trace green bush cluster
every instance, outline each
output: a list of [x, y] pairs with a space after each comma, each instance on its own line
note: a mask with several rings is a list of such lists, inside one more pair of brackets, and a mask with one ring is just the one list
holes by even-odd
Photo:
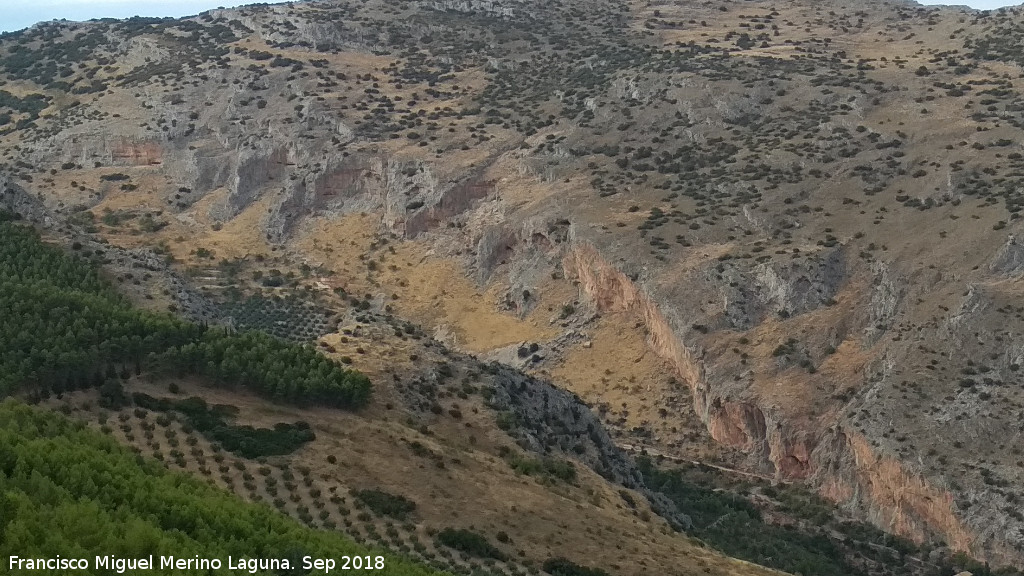
[[[51, 99], [43, 94], [30, 94], [20, 98], [15, 96], [4, 90], [0, 90], [0, 109], [6, 108], [15, 113], [23, 113], [27, 115], [25, 119], [28, 122], [38, 119], [40, 113], [49, 106]], [[9, 122], [10, 118], [9, 114], [5, 113]], [[7, 123], [8, 122], [0, 122], [0, 126]]]
[[700, 485], [687, 480], [677, 471], [665, 471], [655, 468], [648, 460], [642, 459], [639, 463], [642, 474], [651, 488], [661, 492], [673, 500], [682, 512], [690, 516], [694, 526], [692, 534], [728, 555], [792, 573], [843, 576], [865, 574], [860, 568], [846, 564], [840, 549], [828, 537], [803, 533], [794, 528], [769, 524], [764, 521], [759, 510], [747, 499], [731, 492], [715, 490], [713, 486]]
[[291, 344], [260, 332], [233, 333], [220, 329], [210, 329], [194, 341], [167, 349], [155, 357], [156, 365], [177, 374], [200, 374], [223, 386], [247, 386], [266, 396], [302, 405], [316, 404], [345, 408], [358, 408], [368, 403], [371, 392], [371, 383], [365, 375], [346, 368], [307, 345]]
[[498, 560], [506, 560], [506, 555], [488, 541], [486, 537], [470, 530], [464, 529], [445, 528], [436, 535], [438, 543], [453, 549], [458, 550], [472, 556], [483, 558], [490, 558]]
[[512, 468], [522, 474], [533, 476], [549, 476], [567, 482], [573, 482], [577, 476], [577, 472], [573, 463], [567, 460], [549, 457], [531, 458], [509, 453], [506, 458]]
[[354, 490], [352, 495], [374, 512], [380, 515], [386, 515], [400, 520], [404, 520], [415, 511], [416, 506], [415, 502], [403, 496], [391, 494], [381, 490], [376, 489]]
[[640, 458], [638, 465], [649, 487], [673, 499], [680, 511], [691, 516], [693, 527], [691, 534], [728, 555], [795, 574], [867, 576], [949, 576], [965, 569], [977, 574], [1015, 576], [1022, 573], [1013, 568], [992, 569], [963, 556], [944, 554], [926, 554], [927, 549], [863, 522], [844, 520], [831, 503], [797, 485], [773, 485], [758, 482], [759, 500], [770, 499], [776, 511], [792, 521], [786, 525], [773, 524], [763, 518], [759, 508], [743, 495], [753, 489], [750, 482], [729, 477], [710, 467], [699, 465], [685, 465], [672, 470], [659, 469], [647, 458]]
[[132, 396], [136, 406], [156, 411], [176, 411], [185, 415], [189, 424], [209, 439], [218, 443], [225, 449], [246, 458], [254, 458], [290, 454], [315, 438], [315, 434], [307, 423], [301, 421], [293, 424], [283, 423], [275, 424], [272, 429], [254, 427], [247, 425], [231, 425], [226, 421], [237, 411], [232, 407], [219, 405], [211, 407], [201, 398], [195, 397], [180, 400], [160, 399], [141, 393], [137, 393]]
[[581, 566], [564, 558], [552, 558], [545, 561], [542, 567], [544, 571], [554, 576], [609, 576], [608, 572], [601, 569]]

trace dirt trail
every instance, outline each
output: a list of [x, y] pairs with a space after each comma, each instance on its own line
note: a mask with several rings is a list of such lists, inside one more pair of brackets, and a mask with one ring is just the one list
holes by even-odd
[[726, 473], [734, 474], [763, 480], [774, 483], [793, 484], [791, 480], [781, 480], [774, 477], [741, 470], [701, 461], [669, 455], [654, 449], [622, 443], [617, 445], [625, 451], [635, 455], [645, 455], [678, 462], [710, 467]]

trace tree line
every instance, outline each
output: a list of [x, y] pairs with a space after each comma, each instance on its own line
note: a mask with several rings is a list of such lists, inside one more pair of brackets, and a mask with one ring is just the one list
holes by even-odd
[[330, 359], [308, 345], [286, 342], [260, 332], [237, 333], [225, 328], [202, 326], [172, 316], [134, 308], [101, 274], [91, 261], [44, 243], [34, 229], [19, 224], [9, 215], [0, 214], [0, 306], [5, 318], [0, 325], [0, 397], [22, 390], [40, 396], [102, 385], [112, 375], [153, 370], [178, 375], [201, 375], [217, 386], [243, 386], [270, 398], [300, 404], [314, 404], [356, 409], [368, 403], [372, 389], [368, 377]]

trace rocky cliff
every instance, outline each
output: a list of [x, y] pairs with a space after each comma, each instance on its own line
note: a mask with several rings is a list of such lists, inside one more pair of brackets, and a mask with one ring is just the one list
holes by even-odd
[[[867, 510], [872, 522], [922, 543], [937, 533], [956, 549], [969, 550], [976, 547], [975, 538], [956, 515], [952, 494], [934, 486], [918, 472], [908, 470], [895, 458], [882, 454], [859, 433], [846, 431], [836, 415], [828, 414], [814, 422], [796, 422], [772, 411], [773, 398], [759, 398], [746, 390], [736, 394], [735, 384], [718, 380], [704, 368], [704, 353], [692, 331], [672, 327], [649, 296], [625, 275], [604, 261], [593, 245], [574, 245], [565, 261], [566, 275], [579, 279], [581, 289], [601, 311], [636, 309], [642, 314], [649, 336], [648, 343], [656, 353], [670, 362], [680, 377], [690, 385], [697, 413], [714, 439], [725, 444], [742, 448], [781, 480], [812, 480], [826, 497], [846, 505]], [[680, 334], [691, 336], [688, 347]], [[764, 287], [771, 292], [777, 285]], [[808, 281], [801, 277], [798, 286]]]

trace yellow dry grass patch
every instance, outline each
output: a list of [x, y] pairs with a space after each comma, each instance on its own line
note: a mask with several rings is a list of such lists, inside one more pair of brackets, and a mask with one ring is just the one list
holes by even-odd
[[604, 314], [589, 332], [589, 347], [579, 346], [567, 352], [550, 374], [554, 383], [577, 394], [590, 405], [606, 404], [608, 409], [605, 419], [622, 431], [644, 426], [651, 430], [655, 437], [649, 444], [667, 454], [701, 460], [722, 455], [722, 448], [713, 444], [693, 410], [691, 393], [684, 382], [678, 380], [670, 364], [649, 349], [640, 316], [632, 312]]
[[[269, 245], [262, 234], [263, 222], [274, 199], [266, 195], [262, 196], [237, 216], [215, 229], [208, 213], [211, 206], [223, 201], [227, 193], [224, 188], [206, 195], [181, 217], [166, 212], [157, 219], [167, 221], [167, 226], [154, 233], [132, 233], [130, 223], [120, 228], [102, 227], [102, 233], [112, 244], [132, 248], [165, 244], [173, 257], [187, 264], [211, 264], [211, 260], [199, 261], [194, 253], [201, 248], [212, 251], [214, 260], [244, 258], [255, 255], [266, 255], [270, 253]], [[112, 192], [91, 210], [99, 220], [106, 211], [160, 211], [161, 197], [151, 191], [167, 186], [163, 175], [150, 169], [143, 178], [133, 176], [131, 182], [140, 184], [138, 190], [127, 192]], [[142, 168], [117, 168], [127, 174], [147, 170]]]
[[346, 357], [352, 361], [351, 367], [364, 373], [374, 381], [390, 377], [394, 373], [411, 373], [414, 369], [414, 362], [410, 359], [422, 352], [422, 345], [413, 341], [400, 339], [396, 337], [379, 334], [371, 334], [366, 337], [355, 337], [333, 332], [322, 337], [319, 341], [329, 346], [334, 351], [325, 350], [326, 354], [336, 359]]
[[[390, 66], [395, 62], [393, 57], [352, 50], [341, 53], [321, 52], [317, 53], [317, 59], [327, 60], [327, 69], [334, 69], [352, 68], [367, 72], [375, 71]], [[228, 45], [245, 48], [249, 50], [256, 50], [304, 61], [310, 59], [309, 51], [304, 49], [284, 49], [275, 47], [268, 44], [255, 33]], [[256, 61], [257, 65], [269, 67], [269, 63], [265, 61]]]
[[[200, 226], [204, 233], [186, 239], [182, 246], [191, 251], [201, 247], [213, 250], [216, 259], [239, 259], [249, 256], [270, 254], [269, 246], [262, 232], [264, 228], [263, 223], [274, 200], [270, 195], [262, 195], [236, 217], [222, 224], [218, 231], [211, 226]], [[209, 221], [203, 215], [207, 212], [198, 206], [194, 212], [197, 216], [197, 222]]]
[[497, 311], [494, 304], [502, 297], [503, 289], [495, 283], [482, 292], [468, 281], [459, 266], [450, 261], [426, 259], [413, 268], [394, 272], [392, 279], [402, 278], [408, 282], [408, 289], [402, 294], [396, 307], [400, 313], [429, 326], [447, 326], [454, 339], [454, 344], [460, 348], [474, 352], [484, 352], [528, 340], [547, 340], [556, 336], [558, 331], [546, 326], [537, 313], [522, 321], [514, 315]]
[[[38, 187], [45, 189], [48, 197], [59, 200], [69, 207], [78, 204], [91, 204], [98, 196], [102, 198], [91, 210], [96, 216], [102, 215], [103, 211], [136, 210], [158, 211], [162, 209], [159, 198], [151, 191], [164, 189], [168, 183], [159, 166], [107, 166], [96, 168], [89, 166], [79, 170], [57, 170], [55, 174], [45, 176], [50, 181]], [[119, 173], [130, 176], [129, 180], [112, 182], [101, 180], [101, 176]], [[121, 190], [122, 184], [133, 184], [138, 188], [130, 191]]]
[[334, 275], [329, 281], [354, 295], [383, 294], [397, 314], [430, 329], [439, 328], [451, 335], [452, 344], [463, 350], [480, 353], [528, 340], [546, 341], [559, 333], [547, 323], [547, 304], [543, 299], [536, 312], [524, 319], [497, 310], [504, 288], [497, 284], [480, 289], [467, 279], [465, 271], [455, 262], [432, 255], [426, 247], [414, 241], [391, 239], [386, 246], [372, 246], [379, 238], [379, 216], [350, 215], [339, 219], [318, 218], [310, 221], [293, 245], [298, 251], [333, 271]]
[[40, 86], [33, 82], [22, 80], [10, 80], [1, 87], [0, 89], [9, 93], [14, 97], [23, 98], [29, 95], [42, 93], [46, 92]]
[[150, 119], [146, 110], [142, 108], [140, 99], [130, 92], [126, 91], [115, 91], [111, 93], [102, 93], [96, 97], [105, 108], [120, 116], [116, 118], [111, 118], [107, 122], [114, 126], [124, 127], [135, 126]]

